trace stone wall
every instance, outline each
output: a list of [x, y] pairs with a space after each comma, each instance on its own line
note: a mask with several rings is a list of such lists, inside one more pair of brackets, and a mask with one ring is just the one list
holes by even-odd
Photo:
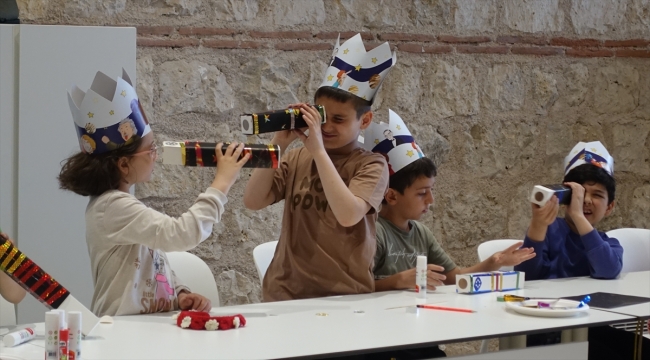
[[[374, 106], [377, 120], [387, 120], [387, 109], [393, 109], [405, 119], [427, 155], [439, 165], [434, 212], [424, 220], [455, 260], [465, 266], [477, 262], [476, 245], [493, 238], [522, 238], [531, 214], [527, 196], [533, 184], [561, 181], [563, 158], [577, 141], [601, 140], [614, 156], [618, 187], [616, 211], [599, 228], [650, 227], [650, 0], [222, 0], [18, 0], [23, 23], [138, 26], [138, 90], [158, 141], [191, 139], [266, 142], [270, 137], [245, 137], [239, 132], [238, 115], [243, 112], [279, 108], [296, 101], [310, 101], [320, 82], [336, 36], [362, 32], [370, 48], [386, 40], [397, 49], [398, 63], [384, 84]], [[214, 227], [213, 236], [193, 251], [207, 262], [216, 276], [223, 305], [259, 302], [260, 284], [251, 255], [255, 245], [278, 239], [282, 204], [255, 212], [244, 209], [241, 195], [250, 172], [245, 170], [232, 190], [222, 222]], [[137, 187], [136, 195], [150, 206], [173, 216], [181, 215], [213, 178], [214, 169], [187, 169], [157, 164], [152, 182]]]

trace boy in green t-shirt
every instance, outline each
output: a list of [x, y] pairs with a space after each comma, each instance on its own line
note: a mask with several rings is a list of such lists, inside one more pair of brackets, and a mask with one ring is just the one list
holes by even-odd
[[[436, 167], [430, 159], [425, 157], [400, 117], [390, 110], [390, 124], [373, 124], [366, 132], [364, 146], [384, 155], [389, 165], [389, 188], [385, 196], [377, 223], [377, 248], [374, 269], [376, 291], [410, 289], [415, 287], [415, 268], [417, 256], [426, 254], [428, 265], [427, 287], [433, 291], [436, 285], [454, 284], [456, 275], [460, 274], [496, 270], [504, 266], [513, 266], [536, 256], [532, 248], [520, 248], [522, 241], [494, 254], [489, 258], [473, 266], [465, 268], [458, 267], [442, 249], [429, 229], [418, 221], [429, 209], [434, 200], [432, 192], [436, 174]], [[389, 129], [393, 139], [380, 140]]]

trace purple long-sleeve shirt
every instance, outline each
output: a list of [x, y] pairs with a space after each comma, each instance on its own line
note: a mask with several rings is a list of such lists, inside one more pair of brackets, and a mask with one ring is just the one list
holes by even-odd
[[531, 240], [528, 236], [525, 237], [523, 247], [534, 247], [537, 256], [518, 265], [514, 270], [526, 272], [526, 280], [533, 280], [587, 276], [604, 279], [612, 279], [617, 277], [621, 271], [623, 250], [618, 240], [614, 238], [610, 238], [604, 233], [594, 230], [582, 236], [571, 231], [565, 219], [557, 218], [548, 228], [545, 240], [540, 242]]

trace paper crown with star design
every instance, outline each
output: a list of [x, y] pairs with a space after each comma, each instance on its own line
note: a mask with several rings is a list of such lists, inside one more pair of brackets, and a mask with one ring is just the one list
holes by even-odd
[[396, 62], [395, 53], [391, 52], [388, 41], [367, 52], [360, 34], [357, 34], [340, 45], [340, 35], [337, 40], [331, 60], [323, 81], [319, 87], [328, 86], [344, 90], [372, 103], [379, 87]]
[[390, 176], [417, 160], [426, 156], [416, 142], [402, 119], [393, 111], [389, 109], [389, 123], [372, 123], [365, 131], [365, 135], [363, 138], [363, 147], [368, 150], [384, 155], [388, 164]]
[[591, 164], [599, 167], [603, 169], [611, 176], [613, 176], [614, 166], [614, 159], [608, 152], [602, 143], [598, 141], [592, 142], [579, 142], [565, 158], [564, 163], [565, 171], [565, 175], [575, 167], [585, 164]]
[[115, 80], [101, 72], [97, 72], [89, 90], [85, 92], [75, 85], [68, 93], [68, 99], [76, 130], [81, 151], [90, 154], [101, 154], [131, 143], [137, 139], [142, 137], [151, 131], [147, 118], [139, 102], [137, 94], [127, 73], [123, 70], [122, 76]]

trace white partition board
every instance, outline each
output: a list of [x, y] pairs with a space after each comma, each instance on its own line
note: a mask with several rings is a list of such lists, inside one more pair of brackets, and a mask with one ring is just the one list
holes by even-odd
[[[89, 88], [96, 72], [101, 71], [112, 77], [121, 76], [122, 68], [126, 69], [132, 80], [136, 82], [136, 28], [61, 26], [20, 25], [19, 48], [18, 195], [18, 236], [21, 250], [68, 289], [83, 304], [90, 307], [93, 290], [89, 256], [85, 239], [85, 225], [84, 214], [89, 198], [60, 190], [57, 181], [61, 161], [79, 150], [76, 134], [67, 99], [67, 92], [74, 83], [84, 90]], [[18, 306], [18, 324], [43, 320], [46, 307], [30, 296]]]
[[17, 178], [17, 158], [15, 149], [17, 133], [17, 96], [16, 92], [17, 84], [17, 43], [15, 39], [20, 25], [0, 25], [0, 228], [13, 237], [16, 230], [16, 220], [17, 198], [16, 194]]

